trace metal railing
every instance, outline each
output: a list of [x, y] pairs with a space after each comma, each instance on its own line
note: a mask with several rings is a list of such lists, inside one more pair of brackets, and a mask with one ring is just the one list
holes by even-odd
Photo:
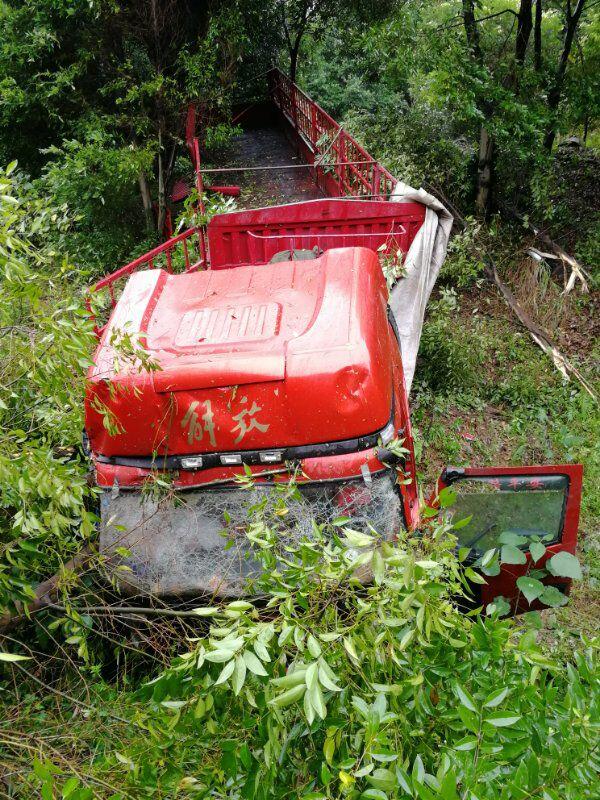
[[[161, 268], [170, 273], [193, 272], [206, 266], [206, 233], [204, 228], [193, 227], [168, 240], [98, 281], [87, 290], [86, 305], [95, 323], [95, 332], [100, 335], [106, 325], [98, 323], [99, 306], [104, 305], [104, 309], [112, 309], [116, 306], [118, 283], [140, 269], [148, 269]], [[104, 290], [108, 294], [103, 303], [97, 295]]]
[[[364, 148], [315, 102], [277, 68], [268, 73], [272, 100], [292, 127], [303, 144], [307, 161], [313, 165], [316, 180], [331, 197], [351, 196], [367, 199], [387, 199], [397, 182], [390, 172], [377, 162]], [[104, 315], [116, 306], [118, 283], [139, 269], [163, 268], [170, 272], [189, 272], [208, 267], [208, 245], [205, 227], [193, 227], [172, 238], [100, 280], [88, 289], [86, 305], [95, 323], [96, 334], [100, 335], [106, 326], [96, 319], [100, 314]], [[186, 121], [186, 142], [194, 168], [200, 209], [203, 210], [202, 197], [203, 187], [199, 146], [195, 133], [196, 109], [190, 105]], [[106, 291], [104, 302], [99, 302], [99, 293]]]
[[388, 199], [397, 182], [393, 175], [373, 158], [362, 146], [314, 101], [278, 69], [274, 68], [269, 74], [271, 95], [275, 104], [305, 144], [327, 192], [332, 196], [349, 196]]

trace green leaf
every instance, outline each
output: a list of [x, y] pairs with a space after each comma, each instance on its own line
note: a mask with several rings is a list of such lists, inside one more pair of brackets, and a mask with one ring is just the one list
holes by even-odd
[[486, 614], [490, 616], [495, 613], [500, 617], [507, 615], [511, 609], [510, 604], [505, 596], [499, 595], [494, 598], [493, 602], [487, 605], [486, 610]]
[[328, 690], [337, 692], [341, 691], [341, 687], [337, 686], [332, 677], [332, 673], [328, 672], [326, 666], [323, 662], [319, 664], [319, 681], [324, 688]]
[[467, 736], [460, 740], [460, 741], [453, 745], [453, 749], [460, 751], [469, 751], [475, 749], [477, 742], [477, 738], [474, 736]]
[[306, 668], [302, 667], [295, 670], [282, 677], [273, 679], [271, 680], [271, 684], [279, 688], [290, 688], [297, 685], [305, 683]]
[[527, 560], [525, 553], [513, 544], [504, 544], [501, 550], [501, 563], [506, 564], [525, 564]]
[[234, 690], [234, 694], [238, 696], [245, 682], [247, 667], [246, 669], [246, 664], [242, 656], [238, 655], [235, 660], [235, 667], [232, 679], [232, 685]]
[[568, 604], [568, 599], [556, 586], [545, 586], [543, 593], [539, 597], [540, 602], [549, 607], [554, 608]]
[[394, 789], [396, 785], [396, 777], [393, 771], [386, 768], [378, 768], [370, 775], [366, 776], [366, 780], [375, 788], [386, 791], [390, 791]]
[[518, 588], [526, 598], [530, 605], [535, 600], [540, 597], [544, 590], [544, 584], [539, 580], [526, 576], [522, 576], [517, 579], [516, 584]]
[[0, 651], [0, 661], [7, 662], [17, 662], [27, 660], [31, 660], [31, 657], [25, 656], [18, 654], [14, 654]]
[[529, 547], [529, 549], [533, 562], [535, 563], [541, 559], [545, 555], [546, 551], [546, 547], [540, 542], [532, 542]]
[[465, 571], [465, 577], [469, 580], [477, 584], [487, 584], [487, 582], [483, 576], [468, 566]]
[[385, 563], [382, 555], [380, 550], [376, 549], [374, 552], [372, 562], [372, 567], [373, 577], [376, 584], [379, 585], [382, 583], [384, 577], [385, 571]]
[[335, 641], [339, 639], [343, 635], [339, 632], [326, 632], [324, 633], [318, 633], [319, 637], [322, 641], [327, 643]]
[[268, 650], [264, 643], [258, 640], [254, 642], [254, 650], [258, 657], [264, 662], [270, 662], [271, 658]]
[[445, 508], [449, 507], [455, 503], [457, 499], [457, 495], [455, 490], [448, 486], [442, 489], [439, 494], [438, 498], [440, 507]]
[[346, 541], [349, 546], [356, 548], [360, 548], [372, 546], [374, 542], [374, 538], [373, 537], [358, 531], [348, 528], [343, 529], [345, 535]]
[[449, 770], [444, 776], [440, 783], [439, 797], [443, 800], [459, 800], [459, 796], [457, 790], [457, 778], [455, 773], [453, 770]]
[[227, 608], [233, 611], [238, 612], [243, 612], [254, 608], [253, 604], [247, 601], [239, 600], [231, 602], [227, 605]]
[[434, 517], [439, 513], [437, 508], [434, 508], [426, 506], [427, 507], [424, 507], [421, 513], [421, 517], [426, 519]]
[[62, 796], [63, 800], [67, 800], [80, 785], [79, 781], [77, 777], [70, 777], [64, 784], [62, 788]]
[[350, 638], [344, 637], [343, 641], [344, 647], [349, 656], [355, 661], [359, 662], [360, 660], [356, 651], [354, 644]]
[[306, 671], [305, 676], [305, 682], [308, 689], [313, 688], [318, 682], [318, 666], [317, 662], [313, 662], [315, 663], [310, 664]]
[[243, 654], [243, 658], [247, 668], [249, 671], [258, 676], [267, 676], [267, 672], [261, 662], [253, 652], [246, 650]]
[[280, 708], [286, 707], [301, 699], [306, 691], [306, 685], [301, 684], [286, 691], [274, 698], [270, 702], [271, 704]]
[[497, 548], [492, 548], [487, 550], [481, 558], [480, 563], [482, 567], [487, 567], [493, 560], [497, 552]]
[[456, 684], [455, 689], [457, 695], [460, 701], [464, 707], [473, 712], [477, 713], [477, 708], [474, 700], [470, 694], [464, 689], [460, 685]]
[[501, 704], [508, 694], [509, 690], [508, 686], [504, 688], [491, 692], [487, 697], [484, 703], [484, 708], [492, 708], [496, 707]]
[[215, 682], [215, 686], [221, 684], [228, 680], [232, 674], [235, 668], [236, 663], [233, 659], [224, 666]]
[[307, 645], [309, 652], [314, 658], [318, 658], [321, 654], [321, 648], [318, 642], [312, 634], [309, 634], [307, 640]]
[[521, 719], [521, 715], [511, 715], [504, 712], [496, 712], [486, 717], [484, 721], [494, 727], [508, 727], [513, 725]]
[[326, 719], [327, 711], [321, 688], [317, 680], [312, 686], [307, 689], [310, 699], [311, 704], [317, 714], [322, 719]]
[[473, 515], [469, 515], [461, 519], [452, 525], [452, 530], [459, 530], [465, 527], [472, 521]]
[[213, 663], [222, 663], [230, 660], [233, 654], [231, 650], [215, 650], [209, 652], [205, 654], [205, 659]]
[[568, 552], [563, 551], [556, 554], [545, 564], [551, 575], [570, 578], [575, 580], [579, 580], [583, 577], [579, 561], [575, 556]]

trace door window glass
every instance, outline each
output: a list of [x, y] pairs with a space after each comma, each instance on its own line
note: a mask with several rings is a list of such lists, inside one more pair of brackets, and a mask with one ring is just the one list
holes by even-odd
[[471, 521], [456, 532], [460, 547], [469, 547], [478, 552], [483, 552], [507, 541], [525, 547], [533, 540], [540, 540], [547, 544], [560, 541], [569, 483], [568, 477], [563, 475], [505, 475], [500, 476], [470, 477], [460, 478], [451, 484], [451, 490], [456, 493], [456, 501], [446, 510], [453, 524], [471, 515]]

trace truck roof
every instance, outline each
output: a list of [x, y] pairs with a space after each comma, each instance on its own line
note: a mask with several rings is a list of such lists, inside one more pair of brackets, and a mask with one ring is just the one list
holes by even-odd
[[[90, 372], [86, 423], [93, 450], [106, 455], [133, 455], [203, 453], [323, 443], [366, 435], [384, 427], [390, 418], [392, 400], [391, 343], [387, 315], [387, 289], [375, 252], [361, 247], [332, 249], [315, 259], [172, 275], [162, 270], [148, 270], [132, 275], [105, 329]], [[155, 369], [141, 369], [138, 360], [123, 356], [119, 342], [126, 336], [139, 341]], [[100, 417], [94, 395], [104, 403], [117, 420], [120, 432], [110, 436]]]

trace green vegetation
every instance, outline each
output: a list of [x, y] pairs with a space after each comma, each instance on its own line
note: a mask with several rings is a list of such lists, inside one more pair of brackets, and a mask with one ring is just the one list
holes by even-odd
[[[57, 603], [0, 629], [0, 796], [12, 798], [248, 798], [478, 800], [591, 800], [599, 795], [598, 628], [600, 568], [600, 421], [597, 403], [574, 379], [567, 383], [512, 315], [485, 276], [490, 258], [524, 307], [547, 329], [590, 384], [598, 386], [599, 143], [600, 7], [591, 0], [329, 3], [276, 2], [190, 3], [105, 0], [0, 0], [0, 616], [22, 612], [40, 581], [60, 574]], [[475, 603], [468, 583], [514, 557], [509, 543], [474, 566], [454, 549], [455, 531], [432, 515], [419, 537], [404, 535], [393, 545], [339, 525], [315, 528], [313, 543], [303, 543], [285, 521], [294, 486], [250, 511], [249, 535], [268, 572], [259, 585], [265, 601], [217, 603], [177, 615], [100, 611], [105, 603], [123, 606], [95, 549], [97, 504], [81, 442], [85, 374], [95, 342], [83, 299], [88, 283], [159, 241], [174, 180], [191, 177], [183, 125], [187, 102], [196, 101], [204, 160], [232, 139], [231, 108], [259, 97], [271, 59], [287, 70], [297, 37], [297, 81], [405, 181], [433, 188], [467, 220], [455, 236], [428, 312], [411, 399], [420, 478], [429, 492], [443, 466], [580, 462], [585, 466], [579, 558], [583, 574], [568, 604], [550, 596], [547, 610], [512, 619], [500, 603], [476, 615], [458, 607]], [[538, 223], [589, 271], [591, 293], [563, 293], [565, 277], [554, 261], [532, 262], [524, 248], [541, 245], [507, 218], [507, 207]], [[519, 584], [528, 601], [543, 591], [535, 575]], [[67, 563], [89, 543], [93, 556], [76, 566]], [[571, 562], [555, 564], [558, 576], [578, 572]]]

